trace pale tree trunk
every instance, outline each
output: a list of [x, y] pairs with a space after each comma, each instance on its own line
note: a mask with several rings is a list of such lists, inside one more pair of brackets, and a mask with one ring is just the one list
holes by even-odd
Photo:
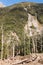
[[29, 51], [31, 54], [30, 49], [30, 36], [29, 39]]
[[26, 55], [25, 50], [26, 52], [25, 47], [25, 30], [24, 33], [24, 55]]
[[9, 57], [9, 53], [8, 44], [7, 47], [7, 60]]
[[13, 36], [13, 59], [14, 61], [15, 51], [15, 38]]
[[35, 52], [37, 53], [38, 52], [37, 47], [37, 36], [35, 39], [35, 46], [36, 44]]
[[3, 42], [4, 44], [3, 35], [4, 37], [3, 32], [3, 25], [2, 23], [1, 29], [2, 33], [2, 37], [1, 41], [2, 43], [1, 54], [1, 59], [3, 59]]
[[13, 42], [13, 59], [14, 61], [15, 51], [15, 46]]
[[7, 43], [7, 58], [9, 58], [9, 46], [11, 42], [11, 34], [7, 36], [9, 36], [9, 39]]
[[33, 47], [33, 51], [35, 54], [35, 48], [34, 37], [32, 37], [32, 41]]
[[41, 53], [42, 51], [42, 33], [41, 35]]

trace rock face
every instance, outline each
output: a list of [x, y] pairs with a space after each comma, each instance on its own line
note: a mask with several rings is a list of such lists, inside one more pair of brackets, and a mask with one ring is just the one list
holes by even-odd
[[32, 16], [32, 15], [28, 13], [28, 19], [27, 23], [24, 28], [25, 32], [27, 35], [28, 36], [38, 35], [37, 34], [37, 33], [40, 34], [43, 27], [42, 26], [37, 19], [36, 16]]

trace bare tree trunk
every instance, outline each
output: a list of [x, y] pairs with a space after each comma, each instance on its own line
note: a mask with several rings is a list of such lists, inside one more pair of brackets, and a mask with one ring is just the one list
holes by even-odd
[[3, 59], [3, 42], [4, 44], [3, 35], [3, 23], [1, 27], [2, 33], [2, 40], [1, 38], [2, 43], [1, 54], [1, 59]]
[[9, 53], [8, 44], [7, 47], [7, 58], [9, 58]]
[[24, 56], [26, 54], [25, 51], [25, 31], [24, 34]]
[[11, 41], [11, 35], [10, 33], [8, 41], [7, 44], [8, 42], [7, 47], [7, 58], [9, 58], [9, 47], [8, 46], [10, 45]]
[[29, 53], [30, 51], [30, 36], [29, 38]]
[[35, 39], [35, 46], [36, 46], [35, 50], [36, 54], [38, 52], [37, 47], [37, 36]]
[[15, 46], [13, 42], [13, 59], [14, 61], [15, 51]]
[[41, 35], [41, 53], [42, 51], [42, 33]]
[[35, 54], [35, 47], [34, 38], [32, 36], [32, 41], [33, 47], [33, 51]]

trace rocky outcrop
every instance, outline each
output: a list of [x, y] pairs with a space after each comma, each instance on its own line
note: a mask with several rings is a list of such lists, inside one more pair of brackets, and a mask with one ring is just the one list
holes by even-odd
[[36, 17], [37, 16], [32, 16], [32, 15], [28, 13], [28, 19], [27, 23], [24, 28], [24, 30], [27, 36], [33, 36], [39, 34], [41, 34], [41, 31], [43, 27], [39, 22]]

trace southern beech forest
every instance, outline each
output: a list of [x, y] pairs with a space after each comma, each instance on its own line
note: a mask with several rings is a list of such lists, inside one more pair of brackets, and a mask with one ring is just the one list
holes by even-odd
[[[31, 53], [43, 53], [43, 4], [37, 3], [33, 3], [23, 2], [21, 3], [15, 4], [7, 7], [1, 8], [0, 9], [0, 58], [5, 58], [10, 57], [14, 56], [13, 57], [17, 55], [18, 55], [22, 56], [27, 55]], [[36, 22], [36, 27], [35, 25]], [[31, 26], [30, 24], [31, 22]]]

